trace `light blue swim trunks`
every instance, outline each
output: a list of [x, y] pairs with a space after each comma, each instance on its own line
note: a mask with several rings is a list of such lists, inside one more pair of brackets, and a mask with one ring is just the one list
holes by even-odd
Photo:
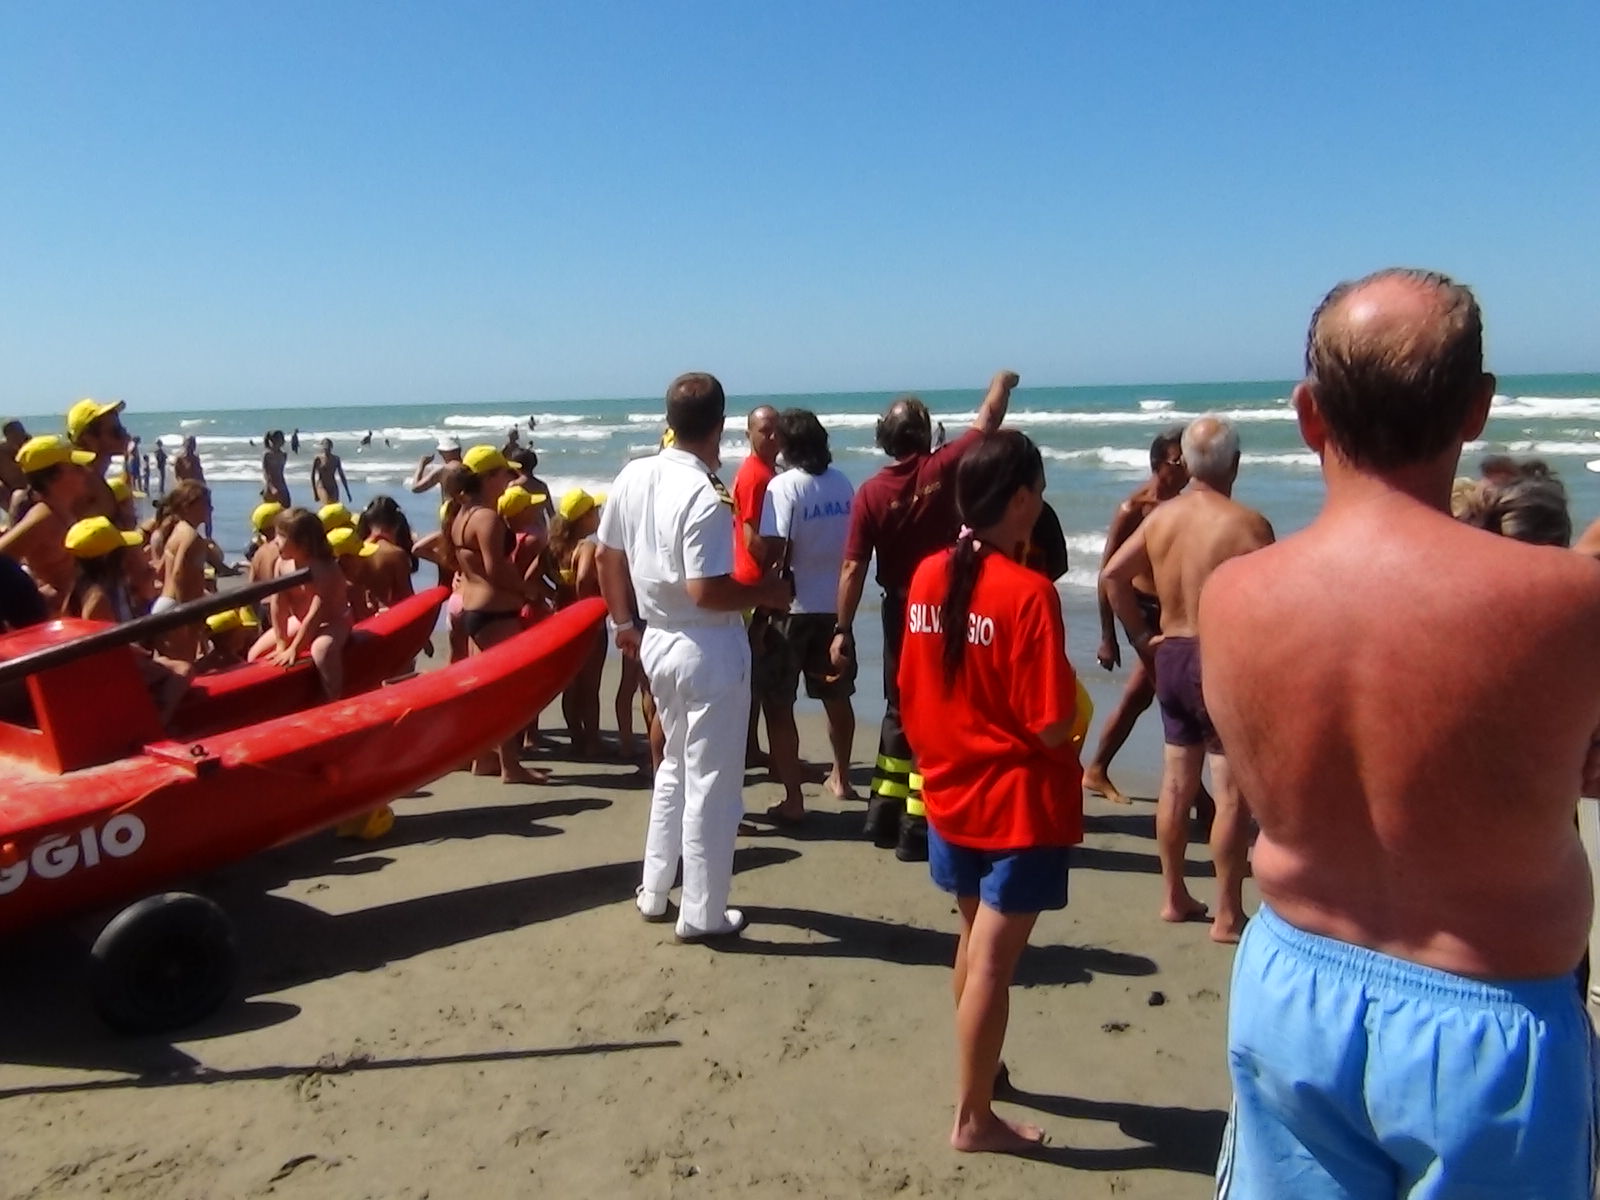
[[1235, 1098], [1218, 1165], [1217, 1196], [1250, 1200], [1363, 1200], [1374, 1198], [1589, 1200], [1595, 1194], [1596, 1112], [1596, 1040], [1573, 977], [1496, 984], [1473, 980], [1299, 930], [1263, 905], [1248, 924], [1234, 964], [1229, 1020], [1229, 1058]]

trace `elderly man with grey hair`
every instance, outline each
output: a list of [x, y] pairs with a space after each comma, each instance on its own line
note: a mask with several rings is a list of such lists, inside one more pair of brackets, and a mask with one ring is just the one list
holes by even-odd
[[[1248, 812], [1232, 783], [1223, 749], [1207, 713], [1201, 687], [1201, 659], [1197, 635], [1200, 594], [1211, 574], [1222, 562], [1272, 543], [1274, 531], [1263, 516], [1230, 498], [1240, 462], [1238, 431], [1217, 416], [1204, 416], [1191, 423], [1182, 434], [1182, 450], [1191, 481], [1188, 491], [1157, 507], [1107, 562], [1101, 576], [1113, 608], [1155, 680], [1164, 733], [1164, 771], [1155, 824], [1164, 891], [1161, 918], [1173, 923], [1204, 918], [1208, 910], [1188, 892], [1184, 872], [1189, 813], [1199, 790], [1202, 766], [1210, 766], [1216, 809], [1210, 839], [1218, 886], [1218, 900], [1210, 934], [1214, 941], [1236, 943], [1243, 932], [1242, 888], [1247, 848]], [[1153, 578], [1161, 605], [1161, 633], [1149, 629], [1131, 583], [1142, 574]]]

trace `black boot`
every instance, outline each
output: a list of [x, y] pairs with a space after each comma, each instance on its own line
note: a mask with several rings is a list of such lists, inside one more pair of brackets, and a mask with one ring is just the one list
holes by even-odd
[[904, 814], [904, 801], [900, 798], [886, 796], [879, 793], [874, 793], [870, 796], [864, 830], [867, 835], [879, 849], [891, 849], [897, 846], [900, 825]]
[[927, 821], [925, 817], [904, 815], [899, 820], [898, 836], [895, 852], [897, 860], [907, 862], [925, 862], [929, 858]]

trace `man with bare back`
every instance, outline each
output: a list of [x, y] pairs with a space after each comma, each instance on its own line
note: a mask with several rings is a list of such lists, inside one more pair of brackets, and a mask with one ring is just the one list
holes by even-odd
[[[1231, 779], [1228, 762], [1202, 697], [1197, 617], [1202, 589], [1221, 563], [1271, 543], [1274, 533], [1264, 517], [1230, 498], [1240, 459], [1238, 432], [1225, 421], [1209, 415], [1192, 422], [1182, 434], [1181, 447], [1191, 482], [1187, 492], [1157, 507], [1108, 562], [1101, 575], [1115, 611], [1155, 682], [1165, 740], [1163, 779], [1157, 805], [1156, 833], [1164, 890], [1161, 918], [1174, 923], [1204, 917], [1207, 909], [1188, 892], [1185, 879], [1188, 814], [1200, 788], [1202, 764], [1210, 766], [1215, 809], [1209, 841], [1217, 878], [1218, 901], [1210, 936], [1218, 942], [1237, 942], [1243, 930], [1242, 887], [1246, 863], [1249, 813]], [[1159, 632], [1150, 627], [1132, 582], [1142, 575], [1153, 579], [1161, 611]]]
[[1575, 983], [1593, 909], [1591, 877], [1573, 820], [1576, 798], [1600, 780], [1600, 565], [1579, 555], [1493, 536], [1450, 519], [1446, 508], [1461, 448], [1484, 428], [1496, 381], [1482, 369], [1482, 318], [1471, 292], [1439, 274], [1391, 269], [1333, 289], [1311, 319], [1306, 377], [1293, 394], [1302, 437], [1320, 459], [1327, 493], [1321, 514], [1304, 532], [1215, 572], [1200, 611], [1208, 705], [1260, 825], [1253, 868], [1263, 901], [1235, 961], [1228, 1041], [1236, 1104], [1217, 1170], [1220, 1196], [1591, 1197], [1596, 1114], [1593, 1034]]
[[[1189, 482], [1181, 451], [1182, 426], [1172, 426], [1156, 436], [1150, 446], [1151, 477], [1122, 502], [1112, 516], [1100, 564], [1104, 567], [1156, 506], [1178, 495]], [[1110, 762], [1126, 741], [1138, 719], [1155, 699], [1154, 682], [1142, 659], [1136, 656], [1121, 698], [1104, 723], [1095, 756], [1083, 767], [1084, 789], [1121, 805], [1129, 800], [1111, 781], [1108, 774]], [[1100, 667], [1109, 671], [1120, 665], [1121, 658], [1112, 607], [1104, 583], [1098, 588], [1102, 640], [1096, 657]], [[1131, 581], [1151, 632], [1160, 631], [1160, 606], [1151, 577], [1142, 574]]]

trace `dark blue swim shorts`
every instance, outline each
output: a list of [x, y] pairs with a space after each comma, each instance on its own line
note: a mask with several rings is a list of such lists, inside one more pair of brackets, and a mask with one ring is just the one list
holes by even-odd
[[930, 875], [938, 888], [958, 896], [977, 896], [984, 905], [1003, 913], [1028, 913], [1062, 909], [1067, 906], [1069, 849], [1065, 847], [1042, 847], [988, 852], [947, 842], [930, 826], [928, 831]]

